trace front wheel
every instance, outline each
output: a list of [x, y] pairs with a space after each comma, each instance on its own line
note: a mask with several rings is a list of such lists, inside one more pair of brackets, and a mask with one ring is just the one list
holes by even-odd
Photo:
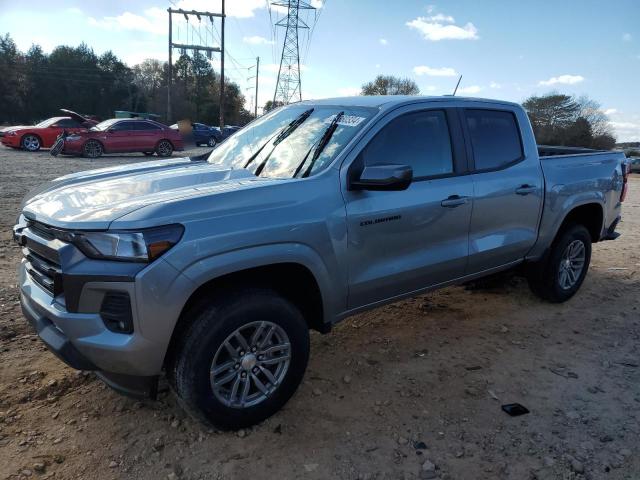
[[83, 146], [83, 155], [88, 158], [97, 158], [103, 155], [103, 147], [101, 143], [97, 140], [89, 139]]
[[215, 147], [217, 142], [216, 141], [215, 137], [210, 137], [207, 142], [207, 146], [210, 147]]
[[309, 354], [309, 332], [303, 316], [293, 304], [272, 291], [251, 289], [223, 296], [192, 311], [193, 321], [177, 345], [167, 370], [171, 384], [184, 407], [195, 416], [221, 429], [238, 429], [253, 425], [271, 416], [285, 404], [296, 390], [303, 377]]
[[566, 301], [576, 293], [582, 284], [587, 273], [590, 262], [592, 241], [589, 231], [582, 225], [572, 225], [562, 231], [554, 241], [548, 254], [541, 260], [529, 266], [527, 277], [529, 285], [533, 292], [542, 298], [551, 302], [558, 303]]
[[173, 151], [173, 146], [170, 141], [166, 140], [162, 140], [157, 144], [156, 151], [157, 155], [161, 157], [167, 157], [172, 155]]
[[28, 134], [22, 138], [21, 143], [22, 148], [28, 151], [33, 152], [38, 151], [41, 147], [41, 143], [39, 138], [36, 135]]

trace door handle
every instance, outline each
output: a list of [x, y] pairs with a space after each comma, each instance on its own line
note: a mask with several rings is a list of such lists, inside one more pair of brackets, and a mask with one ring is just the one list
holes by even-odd
[[447, 198], [441, 201], [441, 206], [448, 208], [454, 208], [463, 205], [467, 203], [469, 197], [456, 195], [452, 195]]
[[526, 184], [525, 184], [515, 189], [516, 194], [524, 196], [534, 192], [538, 189], [534, 186]]

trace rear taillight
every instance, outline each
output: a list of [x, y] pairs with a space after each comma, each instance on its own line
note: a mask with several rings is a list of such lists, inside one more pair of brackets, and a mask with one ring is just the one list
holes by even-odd
[[623, 176], [623, 183], [622, 190], [620, 198], [621, 203], [625, 200], [628, 188], [628, 177], [630, 169], [630, 164], [625, 162], [622, 166]]

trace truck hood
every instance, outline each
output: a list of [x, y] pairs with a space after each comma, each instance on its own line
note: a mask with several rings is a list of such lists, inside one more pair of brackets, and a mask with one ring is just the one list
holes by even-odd
[[77, 173], [56, 179], [29, 193], [23, 202], [23, 216], [55, 227], [100, 230], [108, 229], [111, 222], [138, 209], [159, 202], [168, 202], [183, 198], [220, 193], [226, 191], [253, 187], [273, 180], [256, 177], [245, 169], [223, 169], [203, 161], [195, 161], [185, 158], [135, 164]]

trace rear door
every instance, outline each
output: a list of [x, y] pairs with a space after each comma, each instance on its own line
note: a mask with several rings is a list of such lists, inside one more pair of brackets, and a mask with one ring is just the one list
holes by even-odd
[[536, 241], [544, 188], [540, 162], [535, 149], [525, 149], [522, 138], [521, 126], [529, 127], [525, 114], [519, 109], [487, 103], [486, 107], [460, 109], [460, 113], [471, 161], [470, 169], [473, 173], [474, 204], [470, 228], [470, 251], [467, 273], [471, 274], [508, 264], [523, 258]]
[[137, 121], [135, 127], [136, 129], [135, 134], [132, 139], [132, 145], [129, 147], [135, 151], [148, 151], [150, 152], [155, 150], [156, 144], [159, 139], [160, 127], [148, 121]]
[[459, 123], [455, 111], [447, 108], [429, 108], [427, 103], [397, 109], [383, 119], [361, 141], [358, 155], [348, 167], [346, 178], [368, 165], [390, 163], [410, 165], [414, 172], [414, 179], [408, 189], [403, 191], [349, 191], [346, 185], [343, 190], [346, 203], [348, 235], [349, 307], [355, 308], [408, 293], [462, 276], [465, 270], [468, 252], [468, 231], [472, 208], [473, 184], [470, 176], [465, 175], [466, 159]]

